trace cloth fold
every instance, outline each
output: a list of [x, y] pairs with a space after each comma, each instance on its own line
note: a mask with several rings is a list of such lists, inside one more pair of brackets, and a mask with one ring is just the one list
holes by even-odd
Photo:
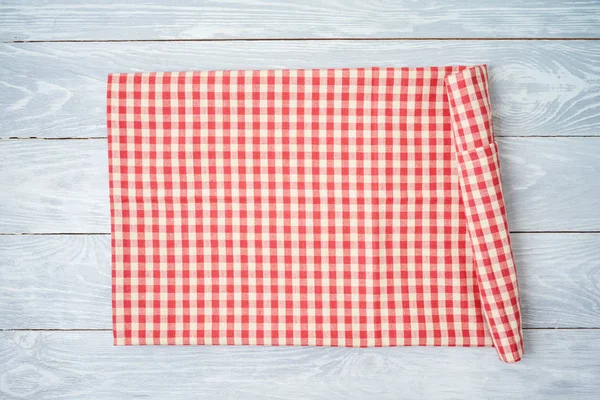
[[115, 345], [161, 344], [367, 346], [494, 346], [503, 362], [517, 362], [523, 354], [519, 293], [502, 190], [498, 150], [493, 131], [487, 64], [465, 66], [246, 71], [220, 71], [110, 74], [108, 80], [107, 105], [113, 277], [113, 329]]
[[493, 135], [492, 113], [488, 87], [488, 72], [486, 64], [469, 68], [446, 77], [445, 81], [452, 122], [452, 130], [456, 151], [461, 191], [476, 268], [480, 295], [485, 316], [500, 358], [507, 362], [515, 362], [521, 359], [523, 350], [519, 296], [516, 271], [512, 252], [501, 183], [500, 167], [498, 155], [498, 147]]

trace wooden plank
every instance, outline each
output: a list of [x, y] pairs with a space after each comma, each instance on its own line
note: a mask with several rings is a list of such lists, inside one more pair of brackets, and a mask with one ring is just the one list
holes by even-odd
[[457, 1], [439, 0], [422, 3], [404, 0], [386, 3], [353, 1], [349, 2], [279, 1], [204, 1], [200, 3], [191, 0], [174, 2], [160, 1], [145, 1], [141, 4], [112, 1], [95, 4], [62, 1], [49, 3], [41, 0], [26, 2], [4, 0], [0, 9], [0, 40], [115, 40], [178, 39], [287, 38], [433, 38], [437, 37], [492, 38], [544, 37], [563, 38], [599, 36], [600, 6], [597, 2], [565, 2], [553, 0], [530, 2], [507, 0], [500, 2]]
[[110, 232], [109, 208], [108, 169], [107, 163], [108, 155], [106, 140], [55, 141], [29, 140], [1, 140], [0, 145], [0, 188], [0, 213], [3, 217], [0, 223], [0, 233], [75, 232]]
[[[0, 193], [0, 233], [109, 233], [109, 207], [107, 167], [107, 149], [105, 140], [0, 140], [0, 187], [7, 188]], [[499, 138], [502, 173], [510, 227], [512, 231], [552, 231], [559, 230], [596, 231], [600, 229], [600, 208], [597, 201], [600, 190], [600, 137], [587, 138]]]
[[[64, 235], [37, 236], [0, 236], [0, 309], [4, 310], [0, 319], [0, 329], [111, 329], [110, 236]], [[600, 285], [600, 234], [513, 234], [512, 241], [518, 269], [525, 328], [553, 328], [600, 327], [600, 294], [597, 289]]]
[[290, 399], [301, 398], [321, 399], [474, 398], [498, 399], [515, 398], [558, 398], [581, 399], [596, 398], [600, 387], [600, 347], [599, 332], [595, 330], [541, 330], [525, 332], [526, 355], [519, 364], [508, 364], [498, 361], [494, 348], [449, 348], [417, 347], [360, 349], [356, 348], [205, 346], [155, 346], [113, 347], [111, 332], [0, 332], [0, 393], [7, 398], [65, 399], [198, 398]]
[[111, 328], [111, 288], [110, 235], [79, 235], [19, 236], [0, 236], [0, 308], [3, 312], [0, 318], [0, 329], [39, 328], [61, 329], [90, 328]]
[[3, 44], [0, 48], [0, 137], [36, 137], [53, 138], [106, 136], [105, 98], [106, 76], [111, 72], [166, 70], [308, 68], [363, 66], [403, 66], [488, 63], [490, 68], [491, 90], [496, 132], [501, 136], [541, 136], [600, 135], [600, 41], [568, 42], [546, 41], [323, 41], [267, 42], [85, 43]]
[[597, 289], [600, 285], [600, 234], [596, 233], [588, 234], [540, 234], [525, 233], [521, 234], [512, 234], [511, 239], [518, 275], [518, 280], [521, 296], [524, 326], [528, 328], [566, 328], [589, 327], [600, 328], [600, 293]]

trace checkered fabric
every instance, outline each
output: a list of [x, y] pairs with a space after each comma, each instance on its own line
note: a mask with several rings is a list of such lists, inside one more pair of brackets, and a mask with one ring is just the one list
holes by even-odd
[[471, 66], [423, 67], [111, 74], [108, 79], [108, 122], [113, 281], [113, 327], [115, 344], [375, 346], [494, 346], [503, 362], [518, 362], [523, 352], [518, 286], [502, 193], [497, 144], [493, 136], [486, 64]]

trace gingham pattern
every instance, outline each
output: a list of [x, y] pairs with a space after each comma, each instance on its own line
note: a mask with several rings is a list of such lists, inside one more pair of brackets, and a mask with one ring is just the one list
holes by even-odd
[[478, 284], [484, 312], [493, 340], [501, 359], [508, 362], [514, 362], [521, 359], [523, 352], [520, 307], [517, 278], [511, 246], [502, 191], [500, 169], [497, 144], [494, 139], [491, 107], [487, 83], [487, 66], [482, 65], [446, 77], [446, 88], [452, 114], [452, 122], [460, 179], [461, 192], [466, 214], [478, 279]]
[[450, 346], [495, 346], [504, 362], [518, 361], [522, 353], [518, 290], [502, 196], [497, 149], [492, 135], [486, 65], [445, 67], [111, 74], [108, 83], [108, 116], [113, 278], [113, 321], [115, 344], [214, 344], [353, 346], [445, 345]]

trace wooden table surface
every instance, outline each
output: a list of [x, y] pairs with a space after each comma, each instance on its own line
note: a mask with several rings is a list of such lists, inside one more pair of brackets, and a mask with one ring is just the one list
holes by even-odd
[[[600, 389], [600, 3], [596, 1], [353, 1], [153, 1], [107, 1], [97, 6], [78, 1], [0, 1], [0, 329], [0, 399], [30, 399], [339, 398], [373, 399], [436, 398], [599, 398]], [[105, 117], [105, 84], [109, 72], [332, 67], [442, 65], [488, 63], [495, 129], [500, 148], [504, 188], [522, 295], [526, 355], [520, 363], [510, 366], [499, 361], [493, 348], [453, 348], [413, 347], [377, 349], [259, 347], [113, 347], [111, 327], [109, 206]]]

